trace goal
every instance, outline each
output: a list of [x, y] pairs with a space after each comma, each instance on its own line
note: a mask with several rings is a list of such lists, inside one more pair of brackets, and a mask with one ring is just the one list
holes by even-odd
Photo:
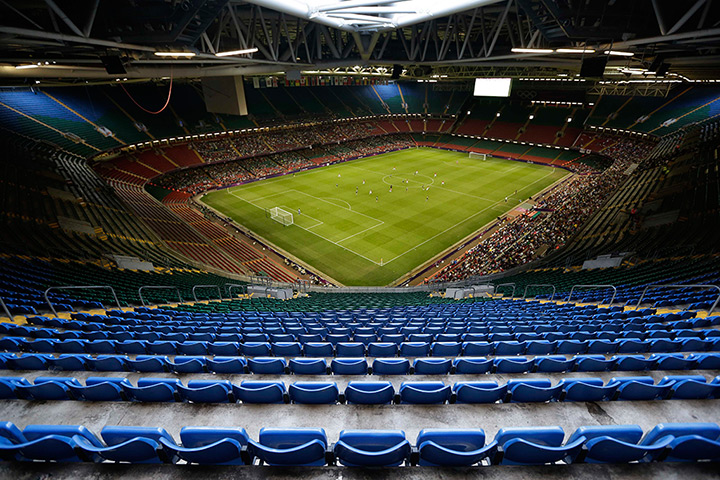
[[487, 160], [487, 155], [483, 153], [471, 152], [469, 152], [469, 158], [473, 158], [483, 160], [483, 161]]
[[270, 215], [271, 219], [286, 226], [293, 224], [293, 214], [282, 209], [278, 207], [273, 207], [270, 211]]

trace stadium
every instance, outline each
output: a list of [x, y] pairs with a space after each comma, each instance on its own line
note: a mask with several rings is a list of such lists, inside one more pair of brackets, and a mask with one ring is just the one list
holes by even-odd
[[418, 478], [422, 479], [717, 478], [720, 463], [720, 4], [711, 0], [665, 2], [654, 0], [327, 0], [0, 0], [0, 190], [0, 478]]

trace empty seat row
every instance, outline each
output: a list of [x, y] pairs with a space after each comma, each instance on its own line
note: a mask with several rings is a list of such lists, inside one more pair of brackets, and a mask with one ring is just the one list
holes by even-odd
[[17, 461], [166, 463], [295, 466], [316, 466], [341, 464], [349, 467], [418, 465], [427, 466], [523, 465], [566, 463], [620, 463], [640, 461], [663, 461], [676, 462], [720, 460], [720, 426], [714, 423], [661, 423], [645, 434], [639, 425], [607, 425], [578, 427], [565, 441], [565, 432], [560, 426], [514, 427], [500, 429], [492, 441], [487, 442], [484, 430], [478, 428], [461, 430], [425, 429], [419, 432], [414, 445], [410, 444], [403, 430], [342, 430], [335, 444], [330, 443], [323, 428], [261, 428], [257, 441], [249, 437], [244, 428], [222, 427], [183, 427], [180, 432], [180, 444], [162, 427], [105, 426], [101, 432], [102, 440], [86, 427], [79, 425], [28, 425], [22, 431], [11, 422], [2, 422], [0, 426], [0, 452], [5, 459]]
[[306, 343], [294, 342], [223, 342], [128, 339], [124, 340], [102, 339], [95, 340], [43, 338], [29, 341], [21, 337], [0, 337], [0, 350], [10, 352], [120, 354], [197, 355], [294, 356], [318, 357], [351, 356], [385, 357], [398, 355], [407, 357], [481, 355], [606, 354], [624, 353], [720, 351], [720, 330], [711, 330], [712, 334], [705, 339], [693, 336], [672, 339], [668, 338], [642, 339], [638, 338], [581, 340], [577, 339], [488, 342], [484, 341], [390, 342], [310, 342]]
[[720, 398], [720, 375], [709, 382], [702, 375], [675, 375], [665, 377], [657, 383], [650, 376], [614, 377], [605, 384], [601, 378], [565, 378], [556, 384], [546, 378], [510, 380], [501, 386], [496, 381], [458, 382], [451, 386], [441, 382], [403, 382], [397, 393], [391, 382], [350, 382], [342, 395], [335, 382], [295, 382], [286, 389], [284, 381], [244, 381], [237, 385], [225, 380], [191, 380], [185, 386], [178, 378], [140, 378], [135, 386], [123, 377], [89, 377], [84, 385], [75, 377], [37, 377], [32, 383], [23, 377], [0, 377], [0, 399], [116, 401], [161, 402], [185, 401], [199, 403], [232, 403], [239, 401], [246, 403], [278, 403], [327, 404], [345, 403], [360, 404], [386, 404], [391, 403], [418, 404], [468, 403], [582, 401], [681, 399]]
[[434, 357], [410, 359], [406, 358], [374, 358], [370, 366], [366, 357], [336, 357], [331, 359], [329, 365], [325, 358], [311, 358], [303, 357], [286, 359], [282, 357], [196, 356], [191, 355], [185, 356], [138, 355], [133, 358], [123, 355], [62, 354], [58, 355], [35, 353], [19, 355], [9, 353], [0, 355], [0, 368], [16, 370], [117, 371], [194, 373], [271, 374], [322, 375], [326, 374], [347, 375], [401, 375], [414, 374], [423, 375], [552, 372], [580, 371], [584, 372], [607, 371], [686, 370], [694, 369], [709, 370], [720, 368], [720, 353], [698, 353], [685, 356], [679, 353], [655, 353], [646, 357], [642, 355], [615, 355], [608, 358], [603, 355], [575, 355], [569, 358], [561, 355], [498, 357], [468, 357], [450, 358]]

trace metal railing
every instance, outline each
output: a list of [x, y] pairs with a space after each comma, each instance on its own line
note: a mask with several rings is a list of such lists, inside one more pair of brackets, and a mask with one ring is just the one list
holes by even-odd
[[636, 305], [636, 309], [640, 306], [645, 295], [649, 289], [666, 288], [680, 289], [683, 288], [713, 288], [718, 290], [719, 294], [717, 298], [708, 312], [708, 315], [713, 314], [712, 313], [717, 306], [720, 301], [720, 286], [708, 284], [689, 284], [685, 285], [675, 284], [669, 285], [650, 285], [646, 286], [641, 295]]
[[74, 290], [83, 289], [109, 289], [112, 293], [116, 304], [119, 310], [122, 308], [119, 301], [115, 291], [113, 287], [105, 285], [104, 286], [56, 286], [47, 288], [44, 292], [44, 297], [46, 302], [55, 316], [58, 316], [57, 312], [49, 298], [48, 294], [51, 290], [70, 289], [76, 289]]
[[192, 294], [195, 301], [197, 302], [199, 301], [196, 295], [196, 289], [199, 288], [208, 288], [217, 289], [218, 294], [220, 302], [221, 301], [223, 301], [222, 293], [221, 289], [219, 285], [195, 285], [192, 289]]
[[511, 286], [512, 288], [512, 292], [510, 297], [511, 299], [515, 297], [516, 285], [515, 283], [501, 283], [503, 284], [494, 285], [495, 289], [495, 293], [497, 293], [498, 289], [501, 287], [507, 287]]
[[2, 297], [0, 297], [0, 305], [5, 313], [9, 317], [10, 321], [13, 321], [13, 317], [14, 318], [4, 301]]
[[232, 299], [232, 289], [235, 288], [240, 289], [240, 293], [247, 293], [247, 285], [245, 284], [237, 284], [225, 283], [224, 286], [226, 287], [228, 295], [229, 298]]
[[617, 293], [617, 288], [613, 285], [605, 285], [601, 284], [597, 285], [586, 285], [578, 284], [573, 286], [567, 299], [568, 302], [570, 302], [572, 298], [573, 293], [576, 288], [613, 288], [613, 294], [610, 301], [608, 305], [612, 305], [616, 297]]
[[170, 290], [175, 290], [179, 299], [179, 303], [183, 302], [180, 292], [179, 288], [176, 286], [163, 286], [148, 285], [139, 287], [138, 291], [138, 295], [140, 299], [143, 306], [147, 306], [147, 305], [142, 295], [142, 291], [145, 289], [152, 289], [159, 290], [157, 289]]
[[550, 300], [554, 300], [554, 297], [556, 293], [556, 287], [552, 284], [529, 284], [525, 286], [525, 288], [522, 299], [526, 299], [528, 290], [531, 287], [552, 287], [553, 291]]

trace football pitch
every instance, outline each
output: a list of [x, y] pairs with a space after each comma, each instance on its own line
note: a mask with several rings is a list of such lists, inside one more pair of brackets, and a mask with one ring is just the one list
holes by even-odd
[[[203, 197], [202, 201], [320, 272], [346, 285], [387, 285], [432, 258], [566, 175], [566, 171], [545, 166], [493, 158], [469, 158], [468, 154], [428, 148], [418, 148], [392, 152], [256, 182], [211, 193]], [[293, 224], [286, 226], [270, 218], [268, 210], [277, 207], [293, 214]]]

